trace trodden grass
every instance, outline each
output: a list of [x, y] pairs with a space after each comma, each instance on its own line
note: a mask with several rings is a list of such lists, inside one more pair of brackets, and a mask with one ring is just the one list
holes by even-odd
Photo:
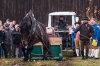
[[72, 58], [70, 62], [72, 65], [73, 66], [100, 66], [100, 59], [97, 60], [93, 59], [82, 60], [81, 57], [75, 57], [73, 58]]
[[22, 62], [22, 59], [21, 58], [15, 59], [17, 58], [13, 59], [15, 58], [5, 59], [0, 59], [0, 66], [100, 66], [100, 59], [97, 60], [93, 59], [82, 60], [81, 57], [72, 57], [73, 55], [72, 56], [72, 51], [66, 51], [62, 54], [64, 54], [64, 60], [62, 61], [49, 60], [43, 61], [44, 60], [37, 61], [33, 60], [32, 62], [28, 61], [29, 62]]
[[36, 61], [34, 60], [30, 62], [31, 61], [26, 62], [22, 62], [22, 59], [14, 59], [10, 58], [12, 59], [0, 59], [0, 66], [55, 66], [56, 61], [52, 60], [43, 61], [39, 60], [41, 61]]

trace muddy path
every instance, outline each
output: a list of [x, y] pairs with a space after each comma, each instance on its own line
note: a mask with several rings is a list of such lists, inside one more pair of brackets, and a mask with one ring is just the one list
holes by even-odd
[[[15, 62], [11, 66], [34, 66], [34, 65], [31, 65], [32, 63], [35, 64], [35, 66], [49, 66], [48, 64], [41, 64], [41, 62], [43, 62], [43, 61], [35, 61], [35, 62], [34, 61], [33, 62], [28, 61], [28, 62], [22, 62], [22, 61]], [[54, 66], [72, 66], [72, 64], [70, 62], [72, 60], [72, 58], [65, 58], [65, 59], [63, 59], [62, 61], [55, 61], [55, 63]], [[50, 63], [50, 62], [49, 62]], [[50, 65], [51, 66], [51, 65]]]
[[61, 61], [57, 61], [56, 66], [72, 66], [71, 62], [69, 62], [73, 59], [71, 58], [65, 58]]

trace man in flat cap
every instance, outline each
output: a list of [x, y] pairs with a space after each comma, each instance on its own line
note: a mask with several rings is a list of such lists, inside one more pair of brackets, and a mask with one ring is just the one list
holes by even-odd
[[[89, 43], [89, 41], [92, 36], [93, 36], [94, 32], [93, 27], [92, 26], [88, 24], [88, 17], [84, 17], [83, 20], [83, 24], [82, 24], [77, 28], [76, 29], [74, 32], [77, 33], [79, 30], [80, 32], [80, 37], [81, 49], [82, 59], [88, 59], [88, 51], [89, 47], [88, 49]], [[84, 46], [86, 46], [86, 56], [84, 56]]]
[[6, 39], [5, 43], [8, 51], [7, 53], [9, 56], [7, 57], [12, 57], [12, 35], [11, 34], [12, 32], [9, 27], [11, 25], [7, 23], [4, 23], [4, 27], [5, 29], [4, 30], [6, 35]]
[[10, 25], [11, 24], [5, 23], [4, 22], [4, 27], [9, 27]]

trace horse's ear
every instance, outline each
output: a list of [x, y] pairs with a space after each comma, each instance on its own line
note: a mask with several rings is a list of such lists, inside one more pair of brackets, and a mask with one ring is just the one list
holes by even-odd
[[31, 15], [32, 14], [32, 10], [31, 9], [28, 13], [28, 15]]
[[32, 15], [32, 10], [30, 8], [30, 12]]
[[34, 17], [34, 15], [31, 9], [28, 14], [32, 16], [33, 19]]

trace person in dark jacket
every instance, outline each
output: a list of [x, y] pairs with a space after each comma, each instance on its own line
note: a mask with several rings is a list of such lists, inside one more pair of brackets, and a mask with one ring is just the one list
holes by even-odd
[[[93, 27], [92, 26], [88, 24], [88, 17], [84, 17], [83, 22], [84, 20], [83, 24], [80, 25], [79, 28], [78, 27], [75, 31], [75, 33], [79, 31], [80, 31], [80, 35], [81, 49], [82, 59], [88, 59], [88, 51], [89, 47], [88, 49], [89, 45], [89, 43], [90, 37], [91, 39], [94, 33]], [[86, 46], [86, 57], [84, 57], [84, 46]]]
[[15, 28], [12, 32], [13, 45], [13, 57], [14, 57], [18, 58], [19, 50], [21, 42], [21, 39], [19, 29], [19, 25], [17, 24], [16, 23]]
[[8, 52], [7, 52], [10, 58], [12, 57], [12, 34], [11, 36], [12, 30], [10, 30], [9, 25], [8, 23], [4, 23], [4, 27], [5, 29], [4, 30], [6, 35], [6, 39], [5, 42]]
[[64, 21], [64, 16], [60, 16], [60, 18], [58, 24], [58, 30], [66, 30], [66, 23]]
[[[60, 18], [58, 24], [58, 30], [61, 31], [66, 31], [66, 23], [64, 21], [64, 16], [60, 16]], [[67, 37], [67, 36], [66, 32], [59, 32], [59, 36], [62, 37], [62, 48], [65, 49], [66, 48], [66, 44], [67, 40], [66, 41]]]
[[[5, 32], [4, 30], [3, 32], [3, 26], [1, 24], [0, 29], [0, 45], [4, 51], [5, 57], [5, 58], [9, 57], [7, 55], [7, 48], [5, 44], [6, 37]], [[1, 48], [0, 50], [1, 52]]]

